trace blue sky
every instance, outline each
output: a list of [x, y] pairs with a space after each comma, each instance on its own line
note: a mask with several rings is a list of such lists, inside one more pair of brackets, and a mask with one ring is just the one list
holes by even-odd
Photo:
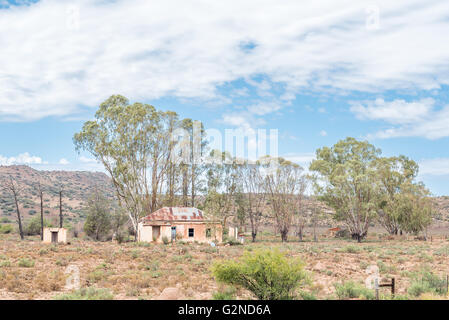
[[240, 128], [248, 132], [260, 129], [279, 129], [279, 154], [307, 166], [318, 147], [331, 145], [348, 136], [367, 139], [381, 149], [386, 156], [405, 154], [420, 164], [420, 178], [436, 195], [449, 195], [449, 42], [449, 3], [443, 0], [357, 1], [285, 1], [281, 7], [277, 1], [231, 1], [212, 3], [208, 1], [145, 1], [141, 0], [91, 1], [10, 1], [0, 0], [0, 143], [0, 164], [28, 164], [38, 169], [79, 170], [102, 170], [88, 154], [77, 155], [71, 139], [85, 121], [92, 118], [99, 104], [112, 94], [121, 94], [134, 101], [150, 103], [162, 110], [175, 110], [180, 116], [201, 120], [207, 128], [225, 129]]

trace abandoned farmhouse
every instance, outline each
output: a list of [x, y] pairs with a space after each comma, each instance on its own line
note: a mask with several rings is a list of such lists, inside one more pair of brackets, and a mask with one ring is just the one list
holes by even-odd
[[138, 225], [138, 241], [149, 242], [163, 242], [164, 238], [169, 241], [174, 241], [178, 240], [188, 242], [192, 242], [196, 241], [202, 243], [208, 243], [213, 242], [218, 243], [222, 242], [222, 227], [220, 223], [215, 221], [205, 219], [202, 211], [196, 208], [190, 207], [164, 207], [142, 218]]

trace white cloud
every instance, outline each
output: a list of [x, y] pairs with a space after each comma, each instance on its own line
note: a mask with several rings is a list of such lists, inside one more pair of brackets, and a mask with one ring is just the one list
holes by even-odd
[[20, 154], [17, 156], [7, 157], [0, 155], [0, 165], [6, 165], [4, 166], [15, 165], [21, 165], [26, 164], [24, 165], [39, 164], [47, 163], [42, 160], [42, 158], [36, 156], [32, 156], [27, 152]]
[[425, 159], [419, 162], [419, 174], [422, 175], [440, 176], [445, 175], [449, 175], [449, 158], [436, 158], [434, 159]]
[[249, 106], [248, 111], [253, 114], [261, 116], [261, 115], [265, 115], [271, 113], [272, 113], [281, 109], [281, 105], [279, 103], [275, 102], [261, 102], [261, 103]]
[[85, 163], [98, 163], [96, 159], [88, 158], [84, 156], [82, 156], [79, 158], [80, 162]]
[[397, 137], [423, 137], [429, 139], [437, 139], [449, 136], [449, 105], [438, 109], [435, 105], [435, 100], [431, 98], [425, 98], [415, 101], [407, 102], [403, 100], [384, 101], [383, 99], [377, 99], [374, 101], [368, 101], [353, 103], [350, 110], [360, 119], [375, 120], [381, 120], [394, 126], [392, 127], [369, 135], [372, 137], [383, 138], [383, 139]]
[[355, 102], [351, 103], [351, 107], [350, 109], [359, 119], [376, 120], [382, 120], [394, 124], [407, 124], [416, 122], [427, 116], [432, 109], [435, 103], [435, 100], [431, 98], [424, 98], [420, 100], [410, 102], [400, 99], [390, 101], [386, 101], [383, 99], [379, 98], [373, 101]]
[[43, 0], [36, 4], [0, 10], [0, 60], [2, 64], [0, 72], [0, 118], [4, 120], [34, 120], [47, 116], [66, 117], [76, 115], [86, 106], [93, 107], [113, 93], [120, 93], [134, 100], [144, 100], [169, 96], [217, 101], [221, 98], [216, 89], [220, 85], [241, 79], [248, 80], [258, 75], [265, 75], [267, 80], [259, 83], [256, 93], [265, 98], [274, 90], [273, 83], [284, 83], [286, 95], [281, 98], [292, 99], [297, 91], [326, 90], [343, 93], [349, 90], [366, 91], [436, 89], [449, 82], [449, 43], [446, 36], [449, 32], [449, 2], [445, 0], [422, 1], [418, 0], [376, 1], [380, 11], [380, 28], [367, 28], [365, 23], [371, 19], [366, 10], [369, 3], [353, 0], [334, 1], [326, 0], [300, 3], [296, 0], [284, 0], [281, 7], [276, 0], [225, 1], [159, 1], [137, 0], [96, 1], [84, 0], [70, 2], [51, 0]]
[[66, 159], [65, 158], [61, 158], [59, 161], [59, 164], [63, 165], [67, 165], [71, 163]]
[[320, 131], [320, 135], [324, 137], [327, 136], [327, 132], [325, 130], [321, 130], [323, 131]]

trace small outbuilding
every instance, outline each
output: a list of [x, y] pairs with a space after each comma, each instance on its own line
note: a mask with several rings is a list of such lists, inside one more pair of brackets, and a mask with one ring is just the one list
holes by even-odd
[[48, 228], [44, 228], [43, 237], [43, 242], [46, 243], [67, 243], [67, 229], [63, 228], [50, 228], [46, 227]]
[[222, 228], [221, 223], [214, 221], [205, 219], [202, 211], [196, 208], [190, 207], [164, 207], [141, 219], [138, 225], [138, 241], [147, 242], [163, 242], [164, 237], [169, 241], [174, 241], [179, 240], [187, 242], [192, 242], [196, 241], [202, 243], [208, 243], [213, 242], [218, 243], [222, 242]]

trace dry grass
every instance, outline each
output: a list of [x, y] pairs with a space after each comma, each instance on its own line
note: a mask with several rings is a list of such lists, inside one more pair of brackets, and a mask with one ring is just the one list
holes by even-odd
[[[64, 272], [68, 266], [75, 265], [80, 269], [81, 287], [105, 288], [111, 291], [116, 299], [151, 299], [157, 297], [165, 287], [178, 287], [187, 299], [209, 299], [222, 287], [214, 281], [210, 271], [211, 264], [218, 259], [236, 259], [246, 250], [253, 250], [258, 247], [279, 247], [290, 256], [300, 256], [306, 263], [306, 268], [312, 275], [312, 285], [306, 289], [319, 299], [335, 298], [335, 284], [350, 280], [362, 283], [367, 275], [365, 271], [368, 265], [378, 265], [384, 279], [395, 277], [399, 294], [406, 294], [412, 275], [426, 267], [441, 275], [449, 274], [449, 266], [447, 262], [449, 254], [449, 241], [442, 239], [434, 239], [430, 242], [396, 240], [392, 241], [372, 239], [360, 244], [345, 240], [325, 240], [318, 242], [290, 242], [283, 244], [279, 242], [267, 241], [246, 244], [242, 246], [221, 246], [217, 248], [199, 244], [185, 244], [163, 245], [127, 243], [123, 244], [92, 242], [73, 239], [71, 245], [44, 245], [36, 238], [19, 241], [12, 235], [0, 237], [0, 299], [50, 299], [65, 292], [64, 288], [68, 274]], [[252, 298], [248, 292], [239, 289], [235, 295], [238, 299]]]

